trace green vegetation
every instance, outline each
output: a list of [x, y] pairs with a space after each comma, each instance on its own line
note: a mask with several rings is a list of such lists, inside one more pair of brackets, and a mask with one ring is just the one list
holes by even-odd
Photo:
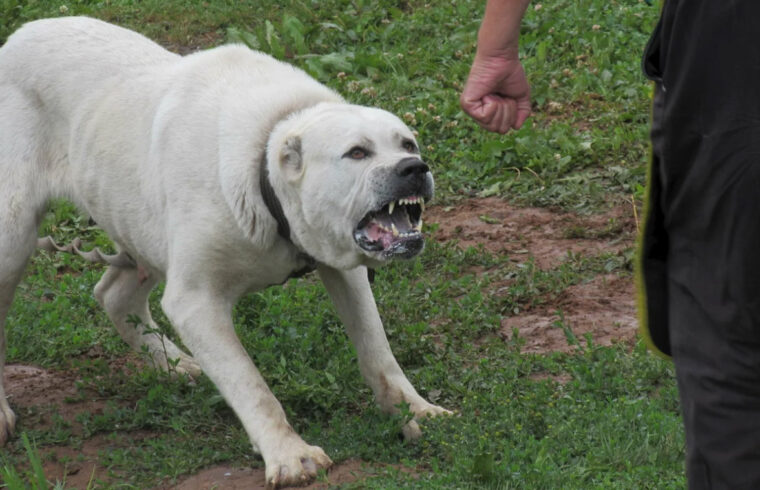
[[[683, 488], [683, 439], [672, 366], [648, 354], [641, 345], [602, 347], [574, 332], [559, 311], [557, 324], [574, 347], [573, 353], [523, 354], [521, 336], [500, 333], [502, 319], [538, 305], [552, 305], [565, 289], [603, 274], [631, 275], [631, 252], [571, 255], [559, 265], [543, 269], [477, 248], [464, 249], [431, 241], [420, 260], [379, 269], [374, 288], [393, 350], [414, 385], [430, 400], [457, 411], [457, 416], [423, 422], [424, 438], [414, 445], [398, 438], [403, 418], [380, 414], [360, 376], [352, 348], [322, 286], [311, 276], [246, 297], [236, 308], [235, 319], [239, 335], [301, 436], [323, 447], [336, 462], [355, 457], [379, 466], [347, 488]], [[616, 203], [641, 200], [646, 161], [650, 85], [640, 76], [638, 59], [660, 9], [640, 1], [564, 0], [531, 6], [523, 32], [523, 55], [532, 86], [535, 113], [523, 129], [506, 136], [486, 134], [459, 111], [458, 96], [468, 70], [483, 5], [482, 0], [447, 2], [310, 0], [242, 2], [227, 0], [106, 0], [96, 1], [0, 0], [0, 42], [24, 22], [48, 16], [89, 15], [132, 28], [181, 53], [239, 41], [296, 64], [355, 103], [379, 106], [398, 114], [418, 131], [424, 154], [435, 170], [439, 203], [454, 205], [469, 196], [501, 196], [516, 204], [548, 206], [585, 214], [603, 212]], [[92, 478], [91, 488], [143, 488], [167, 484], [212, 464], [261, 466], [235, 417], [206, 377], [193, 383], [149, 369], [138, 369], [90, 293], [103, 269], [67, 255], [37, 254], [18, 292], [7, 326], [9, 362], [36, 364], [55, 370], [73, 370], [77, 395], [60, 403], [19, 411], [18, 432], [30, 438], [14, 438], [0, 455], [0, 474], [8, 488], [45, 488], [38, 475], [39, 465], [58, 446], [81, 447], [96, 436], [110, 441], [96, 461], [106, 474]], [[67, 203], [54, 203], [42, 229], [61, 242], [79, 235], [92, 245], [107, 246], [107, 238]], [[80, 414], [74, 422], [57, 415], [61, 406], [96, 397], [103, 408]], [[567, 238], [622, 238], [626, 230], [613, 224], [601, 230], [569, 228]], [[154, 316], [162, 329], [171, 332], [158, 306], [160, 290], [152, 298]]]

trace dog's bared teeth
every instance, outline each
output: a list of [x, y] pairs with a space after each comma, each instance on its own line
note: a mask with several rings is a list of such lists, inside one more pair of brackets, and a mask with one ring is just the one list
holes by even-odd
[[420, 199], [419, 202], [420, 207], [422, 212], [426, 211], [425, 210], [425, 206], [424, 199]]
[[423, 223], [423, 220], [420, 218], [418, 222], [414, 227], [415, 230], [420, 231], [421, 231]]
[[399, 236], [399, 232], [394, 223], [391, 223], [392, 232], [394, 237], [398, 237]]
[[396, 204], [394, 201], [391, 201], [388, 206], [389, 208], [388, 214], [391, 215], [392, 215]]

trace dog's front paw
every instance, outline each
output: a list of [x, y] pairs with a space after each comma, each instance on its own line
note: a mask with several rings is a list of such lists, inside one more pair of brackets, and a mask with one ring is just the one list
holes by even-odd
[[424, 404], [412, 405], [410, 409], [414, 415], [414, 419], [410, 421], [402, 427], [402, 433], [406, 441], [414, 441], [420, 438], [422, 434], [422, 432], [417, 421], [429, 417], [433, 417], [441, 415], [453, 415], [453, 412], [442, 407], [425, 402]]
[[266, 479], [268, 488], [276, 488], [286, 486], [299, 486], [307, 484], [315, 478], [320, 468], [328, 468], [332, 465], [332, 461], [320, 447], [308, 445], [299, 438], [292, 438], [288, 443], [283, 445], [281, 452], [265, 459], [266, 467]]

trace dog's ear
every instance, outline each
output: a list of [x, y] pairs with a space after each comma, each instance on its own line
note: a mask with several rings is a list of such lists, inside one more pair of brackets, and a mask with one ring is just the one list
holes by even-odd
[[286, 140], [280, 153], [280, 163], [285, 171], [286, 172], [291, 175], [298, 175], [301, 173], [303, 164], [302, 155], [302, 146], [300, 136], [289, 136]]

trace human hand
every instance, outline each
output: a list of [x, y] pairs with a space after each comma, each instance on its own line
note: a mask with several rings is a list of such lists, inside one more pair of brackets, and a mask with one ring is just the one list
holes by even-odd
[[530, 95], [530, 88], [516, 50], [506, 54], [488, 56], [477, 54], [472, 66], [464, 89], [460, 97], [461, 108], [469, 115], [484, 129], [503, 134], [512, 129], [519, 129], [530, 114], [531, 110]]

